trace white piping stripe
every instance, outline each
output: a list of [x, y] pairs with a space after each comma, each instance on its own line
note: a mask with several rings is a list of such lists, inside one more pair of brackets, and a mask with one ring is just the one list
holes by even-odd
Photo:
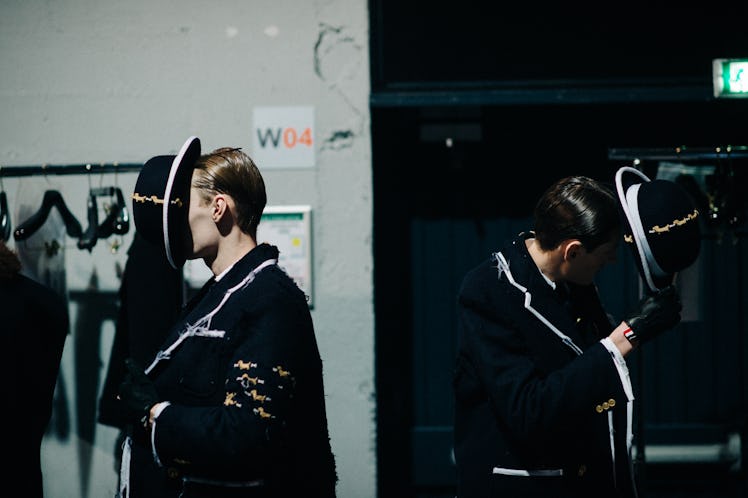
[[498, 252], [493, 255], [496, 257], [499, 271], [499, 278], [503, 272], [511, 284], [524, 293], [525, 297], [524, 302], [524, 307], [529, 311], [559, 337], [565, 345], [572, 349], [577, 355], [581, 355], [582, 351], [568, 336], [564, 334], [540, 313], [531, 306], [531, 301], [532, 297], [527, 289], [515, 281], [509, 269], [509, 265], [501, 252]]
[[614, 487], [616, 487], [617, 478], [616, 465], [615, 445], [614, 434], [615, 434], [613, 420], [613, 413], [608, 410], [607, 414], [609, 433], [609, 438], [612, 463], [613, 477]]
[[130, 436], [127, 436], [123, 442], [121, 459], [120, 480], [119, 493], [117, 498], [128, 498], [129, 494], [129, 479], [130, 473], [131, 451], [131, 446], [132, 442]]
[[146, 375], [163, 359], [168, 359], [173, 351], [188, 337], [196, 336], [215, 337], [219, 338], [224, 336], [225, 331], [213, 330], [210, 328], [212, 319], [235, 291], [251, 283], [259, 272], [270, 265], [277, 263], [277, 259], [268, 259], [259, 265], [254, 269], [240, 282], [225, 292], [220, 303], [209, 313], [198, 320], [192, 325], [188, 324], [186, 329], [180, 334], [179, 338], [166, 349], [158, 352], [153, 362], [145, 371]]
[[[650, 267], [647, 261], [651, 259], [655, 269], [662, 273], [661, 277], [666, 275], [657, 264], [654, 260], [648, 245], [641, 223], [638, 211], [637, 193], [640, 184], [636, 184], [629, 188], [627, 192], [623, 192], [622, 177], [623, 173], [627, 172], [635, 174], [647, 182], [650, 181], [648, 177], [638, 170], [631, 167], [621, 167], [616, 173], [615, 179], [616, 187], [620, 203], [631, 228], [634, 241], [644, 274], [645, 280], [652, 291], [657, 290], [650, 273]], [[630, 194], [632, 198], [629, 199]]]
[[[634, 398], [633, 389], [628, 369], [625, 360], [611, 339], [607, 337], [600, 341], [611, 355], [625, 393], [627, 397], [626, 440], [626, 445], [628, 460], [632, 481], [634, 481], [632, 454], [633, 436], [633, 402]], [[613, 427], [609, 418], [609, 431], [611, 431], [611, 439], [613, 436]], [[611, 449], [614, 465], [615, 463], [615, 457], [614, 446], [613, 444]]]
[[169, 241], [168, 218], [168, 210], [171, 200], [171, 192], [178, 167], [187, 150], [197, 137], [192, 136], [182, 146], [178, 154], [173, 161], [170, 170], [165, 192], [164, 193], [164, 200], [162, 208], [162, 217], [164, 242], [168, 261], [173, 268], [178, 269], [172, 257], [172, 253]]
[[627, 433], [626, 440], [628, 461], [631, 479], [632, 487], [634, 491], [634, 497], [638, 498], [638, 493], [634, 475], [635, 475], [634, 471], [632, 454], [633, 442], [633, 425], [631, 421], [633, 420], [633, 401], [627, 401], [627, 420], [629, 421], [627, 424]]
[[642, 184], [635, 184], [626, 193], [627, 202], [634, 222], [632, 227], [636, 232], [634, 239], [641, 251], [641, 256], [645, 257], [650, 266], [646, 268], [652, 271], [656, 276], [663, 277], [667, 275], [661, 268], [656, 261], [649, 245], [644, 228], [641, 221], [641, 216], [638, 207], [638, 193]]
[[544, 477], [563, 476], [563, 469], [547, 469], [533, 470], [513, 469], [498, 467], [494, 467], [492, 471], [493, 474], [514, 476], [533, 477], [537, 476]]

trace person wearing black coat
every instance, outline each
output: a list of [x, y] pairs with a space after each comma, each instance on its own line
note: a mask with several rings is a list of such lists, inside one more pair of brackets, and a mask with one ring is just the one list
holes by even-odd
[[635, 497], [637, 492], [631, 461], [633, 389], [624, 357], [636, 346], [679, 323], [681, 306], [676, 290], [671, 285], [644, 298], [637, 309], [618, 324], [612, 323], [602, 306], [593, 280], [602, 267], [615, 260], [622, 223], [614, 194], [597, 181], [580, 176], [561, 179], [545, 192], [534, 208], [534, 230], [522, 233], [466, 275], [458, 294], [459, 323], [458, 348], [454, 379], [455, 407], [454, 441], [459, 498], [564, 497], [610, 496]]
[[275, 246], [256, 242], [256, 229], [266, 202], [265, 185], [255, 163], [239, 149], [224, 148], [199, 156], [199, 139], [191, 137], [176, 156], [158, 156], [146, 162], [139, 176], [133, 196], [135, 226], [142, 235], [160, 244], [169, 263], [177, 269], [188, 259], [202, 258], [214, 275], [188, 303], [150, 364], [146, 365], [127, 359], [128, 372], [118, 392], [131, 427], [123, 452], [120, 496], [136, 498], [255, 497], [269, 498], [299, 496], [314, 498], [334, 498], [337, 479], [327, 426], [322, 365], [306, 295], [278, 264], [279, 252]]
[[43, 476], [40, 457], [42, 440], [52, 416], [53, 399], [65, 342], [69, 332], [69, 315], [66, 299], [56, 291], [26, 276], [21, 273], [21, 264], [16, 254], [0, 239], [0, 314], [2, 318], [0, 329], [3, 347], [3, 360], [0, 364], [0, 377], [3, 387], [3, 408], [0, 423], [6, 429], [1, 446], [6, 457], [5, 462], [0, 468], [0, 480], [12, 489], [17, 496], [39, 498], [43, 496]]

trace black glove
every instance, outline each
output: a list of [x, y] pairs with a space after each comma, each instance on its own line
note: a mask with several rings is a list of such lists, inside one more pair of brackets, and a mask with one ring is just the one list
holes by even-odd
[[679, 323], [681, 318], [680, 314], [682, 306], [678, 293], [675, 286], [671, 285], [643, 299], [636, 310], [624, 319], [629, 328], [624, 334], [630, 341], [636, 340], [640, 343], [644, 343]]
[[133, 423], [139, 423], [146, 427], [149, 417], [150, 408], [160, 401], [155, 387], [142, 368], [131, 358], [125, 359], [126, 373], [123, 381], [120, 385], [120, 391], [119, 398], [123, 405], [126, 419]]

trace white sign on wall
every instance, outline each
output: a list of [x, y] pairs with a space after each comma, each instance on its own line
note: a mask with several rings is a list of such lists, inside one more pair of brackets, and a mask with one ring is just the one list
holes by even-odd
[[313, 301], [311, 221], [311, 206], [267, 206], [263, 212], [257, 233], [257, 243], [267, 242], [279, 248], [280, 254], [278, 263], [297, 284], [307, 296], [309, 306], [313, 308]]
[[275, 168], [306, 168], [315, 167], [314, 106], [282, 106], [280, 107], [256, 107], [253, 111], [253, 146], [252, 157], [260, 169]]

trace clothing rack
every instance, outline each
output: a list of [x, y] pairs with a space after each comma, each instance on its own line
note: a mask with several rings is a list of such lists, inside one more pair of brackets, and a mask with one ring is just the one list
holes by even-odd
[[0, 178], [7, 177], [15, 177], [45, 175], [93, 174], [106, 173], [115, 173], [138, 172], [142, 169], [143, 163], [118, 163], [106, 163], [66, 164], [50, 164], [19, 166], [10, 166], [0, 165]]
[[674, 161], [715, 160], [744, 158], [748, 158], [748, 146], [740, 146], [727, 145], [709, 148], [705, 147], [690, 147], [682, 146], [666, 148], [609, 148], [607, 157], [611, 160], [624, 160], [635, 161], [650, 160], [655, 161], [670, 160]]
[[[3, 178], [16, 177], [63, 175], [89, 175], [89, 192], [87, 202], [88, 228], [84, 231], [80, 223], [68, 209], [59, 192], [55, 190], [47, 190], [44, 195], [41, 209], [14, 229], [13, 236], [16, 240], [23, 240], [37, 230], [45, 220], [51, 208], [57, 208], [64, 220], [67, 235], [78, 238], [77, 248], [91, 250], [99, 238], [104, 239], [113, 234], [121, 235], [129, 231], [129, 217], [125, 200], [119, 187], [91, 187], [90, 175], [113, 174], [131, 172], [138, 172], [142, 169], [143, 163], [118, 163], [52, 164], [17, 166], [0, 165], [0, 240], [7, 241], [11, 236], [11, 224], [6, 193], [2, 184]], [[106, 208], [106, 218], [99, 224], [97, 200], [97, 196], [117, 196], [116, 200]], [[55, 252], [57, 248], [49, 249]]]

